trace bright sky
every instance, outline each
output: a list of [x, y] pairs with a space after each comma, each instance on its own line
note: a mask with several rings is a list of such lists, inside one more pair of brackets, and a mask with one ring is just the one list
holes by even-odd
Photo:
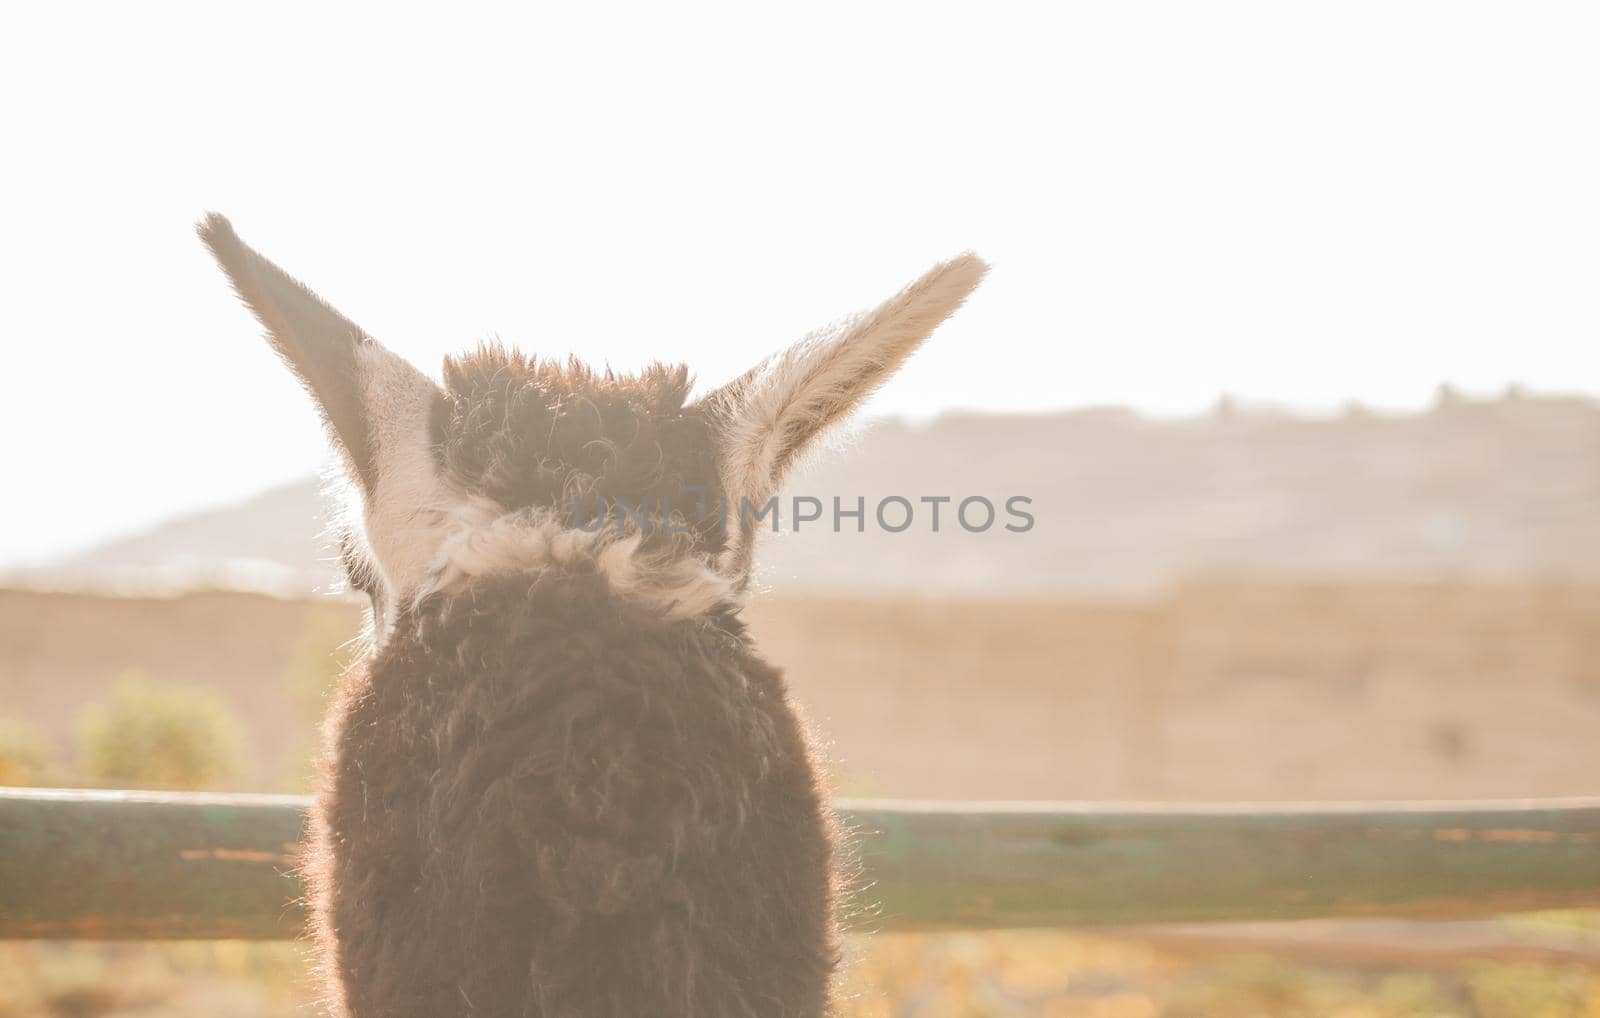
[[1159, 414], [1200, 410], [1221, 392], [1324, 410], [1352, 397], [1394, 408], [1423, 405], [1441, 380], [1486, 393], [1517, 379], [1534, 388], [1600, 391], [1600, 10], [1590, 3], [1232, 3], [641, 5], [295, 4], [27, 4], [0, 15], [0, 322], [8, 384], [0, 412], [10, 483], [0, 561], [35, 558], [309, 473], [326, 457], [313, 413], [190, 232], [204, 209], [228, 213], [241, 234], [380, 338], [433, 372], [443, 354], [494, 334], [527, 349], [636, 366], [653, 357], [687, 361], [712, 385], [816, 325], [884, 297], [936, 259], [973, 247], [995, 265], [987, 285], [876, 401], [873, 412], [925, 415], [956, 406], [1001, 411], [1125, 402]]

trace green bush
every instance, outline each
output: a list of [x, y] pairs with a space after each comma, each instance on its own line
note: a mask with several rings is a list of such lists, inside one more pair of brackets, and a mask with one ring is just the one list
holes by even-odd
[[284, 687], [302, 723], [294, 729], [284, 771], [277, 784], [283, 791], [306, 792], [312, 789], [320, 726], [340, 677], [358, 652], [346, 616], [324, 613], [315, 617], [295, 645], [283, 675]]
[[81, 776], [94, 783], [119, 786], [188, 789], [213, 789], [238, 781], [245, 764], [247, 739], [243, 726], [223, 698], [212, 690], [156, 682], [133, 674], [118, 681], [105, 700], [87, 708], [78, 721], [78, 757]]
[[21, 786], [47, 784], [52, 770], [52, 754], [47, 740], [33, 727], [17, 721], [0, 720], [0, 786]]
[[349, 627], [348, 619], [341, 615], [319, 614], [310, 621], [293, 648], [283, 676], [286, 689], [299, 715], [312, 725], [320, 724], [339, 679], [356, 654], [356, 641]]

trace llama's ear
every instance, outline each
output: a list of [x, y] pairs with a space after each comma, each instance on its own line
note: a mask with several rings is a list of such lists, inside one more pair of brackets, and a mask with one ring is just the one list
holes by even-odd
[[223, 269], [237, 294], [267, 330], [269, 341], [312, 395], [352, 473], [370, 491], [374, 469], [373, 436], [366, 414], [359, 349], [374, 343], [364, 332], [303, 285], [241, 241], [226, 217], [211, 212], [196, 226], [199, 235]]
[[825, 429], [845, 418], [892, 375], [934, 330], [959, 307], [984, 277], [988, 266], [974, 254], [967, 253], [937, 265], [876, 308], [809, 335], [788, 350], [761, 363], [741, 377], [705, 397], [703, 404], [718, 423], [720, 469], [725, 489], [733, 499], [748, 498], [760, 506], [776, 493], [785, 475], [798, 458]]

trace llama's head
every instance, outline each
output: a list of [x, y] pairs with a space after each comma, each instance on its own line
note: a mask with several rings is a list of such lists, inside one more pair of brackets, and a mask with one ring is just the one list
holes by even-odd
[[[573, 361], [536, 360], [493, 345], [445, 361], [442, 386], [385, 348], [295, 280], [240, 241], [225, 217], [212, 213], [198, 231], [248, 307], [266, 328], [269, 341], [312, 395], [360, 501], [359, 518], [344, 536], [344, 560], [352, 585], [369, 593], [380, 621], [400, 603], [456, 575], [503, 568], [530, 568], [589, 549], [616, 584], [641, 588], [664, 582], [700, 587], [695, 593], [665, 591], [676, 606], [704, 606], [746, 586], [752, 564], [754, 529], [742, 505], [762, 506], [776, 494], [786, 475], [824, 430], [843, 419], [891, 375], [976, 286], [987, 267], [970, 253], [939, 265], [874, 310], [815, 333], [721, 388], [691, 402], [688, 369], [656, 365], [636, 376], [592, 371]], [[651, 581], [634, 567], [643, 558], [666, 570]]]

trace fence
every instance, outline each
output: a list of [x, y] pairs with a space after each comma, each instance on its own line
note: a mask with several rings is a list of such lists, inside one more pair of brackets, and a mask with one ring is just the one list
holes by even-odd
[[[1600, 799], [1499, 802], [1170, 806], [1103, 804], [840, 801], [862, 875], [847, 912], [859, 929], [1009, 928], [1365, 916], [1455, 918], [1600, 904]], [[0, 938], [113, 939], [278, 939], [298, 936], [304, 917], [293, 867], [308, 801], [299, 797], [0, 789]]]

